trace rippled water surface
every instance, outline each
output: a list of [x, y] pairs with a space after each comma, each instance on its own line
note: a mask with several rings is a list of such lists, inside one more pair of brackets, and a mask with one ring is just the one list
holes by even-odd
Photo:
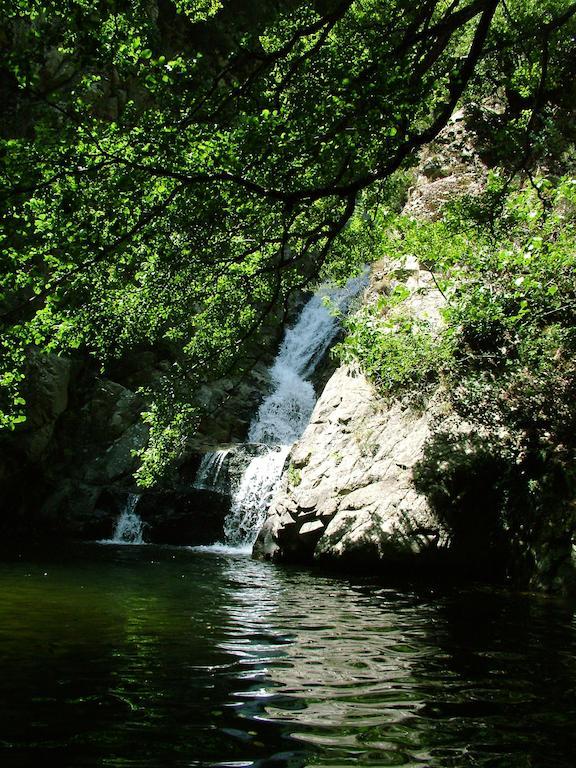
[[368, 580], [345, 580], [253, 562], [249, 558], [149, 547], [82, 546], [66, 553], [28, 557], [14, 553], [0, 565], [0, 766], [18, 766], [275, 766], [492, 766], [532, 768], [573, 766], [576, 760], [576, 626], [570, 606], [538, 598], [475, 590], [385, 589]]

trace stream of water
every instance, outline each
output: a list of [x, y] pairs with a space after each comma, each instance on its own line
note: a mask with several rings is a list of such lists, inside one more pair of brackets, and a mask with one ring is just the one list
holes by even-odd
[[225, 481], [225, 466], [230, 453], [230, 449], [224, 449], [205, 453], [198, 469], [194, 483], [194, 488], [198, 490], [209, 490], [224, 493], [227, 491], [227, 485]]
[[[287, 329], [278, 353], [270, 369], [271, 391], [261, 404], [249, 427], [247, 444], [260, 446], [261, 452], [249, 461], [237, 487], [233, 489], [231, 510], [224, 524], [225, 542], [215, 547], [223, 552], [227, 547], [240, 552], [250, 552], [265, 518], [266, 513], [279, 482], [286, 459], [293, 444], [300, 438], [309, 422], [316, 400], [314, 388], [309, 379], [329, 348], [339, 330], [339, 318], [367, 282], [367, 272], [347, 282], [343, 287], [322, 287], [307, 302], [293, 327]], [[227, 452], [219, 451], [205, 455], [197, 473], [196, 487], [217, 489]]]
[[117, 520], [111, 539], [103, 540], [98, 543], [103, 544], [140, 545], [145, 543], [143, 537], [143, 523], [136, 510], [140, 497], [138, 494], [129, 494], [127, 497], [121, 512]]
[[4, 768], [29, 768], [33, 766], [143, 768], [285, 768], [363, 766], [424, 766], [430, 768], [570, 768], [576, 754], [576, 626], [573, 607], [541, 598], [484, 590], [444, 590], [414, 587], [384, 588], [372, 580], [343, 579], [253, 561], [241, 556], [203, 554], [183, 549], [92, 545], [57, 551], [11, 552], [0, 559], [0, 764]]

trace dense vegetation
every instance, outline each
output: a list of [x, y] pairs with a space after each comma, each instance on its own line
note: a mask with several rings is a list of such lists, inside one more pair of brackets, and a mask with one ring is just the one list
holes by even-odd
[[[345, 362], [357, 361], [386, 397], [404, 397], [417, 407], [439, 390], [445, 398], [436, 429], [416, 473], [416, 483], [455, 532], [463, 536], [471, 525], [476, 536], [479, 526], [493, 527], [494, 545], [510, 542], [510, 536], [534, 538], [534, 528], [558, 525], [561, 532], [570, 514], [576, 489], [576, 369], [576, 178], [535, 179], [533, 185], [515, 186], [500, 175], [493, 175], [484, 193], [478, 197], [463, 197], [445, 206], [442, 217], [435, 221], [421, 221], [399, 216], [390, 222], [380, 247], [393, 258], [415, 257], [424, 268], [432, 272], [445, 298], [442, 326], [434, 328], [410, 313], [410, 292], [400, 283], [391, 294], [367, 306], [349, 320], [349, 334], [338, 350]], [[534, 571], [534, 562], [528, 563], [527, 573]], [[551, 510], [555, 510], [556, 522], [552, 522]]]
[[[150, 482], [195, 418], [187, 399], [198, 383], [242, 368], [242, 348], [272, 317], [280, 315], [294, 291], [329, 273], [346, 276], [365, 258], [357, 238], [370, 236], [370, 223], [396, 193], [395, 174], [412, 164], [416, 152], [438, 134], [462, 99], [478, 104], [498, 93], [507, 105], [497, 122], [484, 121], [480, 132], [491, 156], [512, 177], [559, 157], [570, 144], [576, 6], [564, 0], [453, 0], [384, 0], [257, 3], [179, 0], [118, 2], [114, 1], [2, 2], [2, 90], [7, 109], [1, 124], [2, 250], [0, 276], [0, 427], [12, 429], [27, 418], [22, 386], [29, 349], [37, 348], [94, 360], [102, 371], [128, 351], [158, 345], [178, 350], [172, 372], [151, 395], [152, 444], [141, 479]], [[477, 282], [464, 281], [453, 311], [471, 319], [469, 333], [506, 346], [532, 317], [534, 343], [517, 342], [518, 370], [529, 362], [537, 387], [548, 353], [571, 343], [562, 323], [541, 337], [532, 308], [534, 282], [542, 281], [540, 313], [546, 313], [563, 299], [563, 287], [549, 294], [549, 276], [562, 258], [532, 244], [542, 276], [527, 273], [516, 246], [517, 227], [508, 233], [510, 260], [493, 271], [487, 246], [465, 267], [500, 286], [513, 268], [524, 278], [505, 300], [499, 289], [484, 296]], [[435, 376], [437, 348], [410, 332], [409, 359], [397, 349], [393, 375], [401, 378], [424, 363]], [[433, 268], [444, 272], [462, 262], [459, 252]], [[512, 387], [511, 370], [501, 387]]]

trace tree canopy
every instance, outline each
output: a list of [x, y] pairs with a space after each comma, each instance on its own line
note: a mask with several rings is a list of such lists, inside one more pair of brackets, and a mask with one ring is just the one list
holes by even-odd
[[561, 0], [339, 0], [260, 2], [205, 0], [58, 0], [3, 0], [1, 86], [6, 107], [1, 123], [2, 255], [0, 269], [0, 426], [10, 427], [26, 418], [20, 387], [27, 350], [31, 347], [92, 356], [102, 368], [130, 348], [162, 342], [180, 348], [178, 372], [189, 387], [235, 368], [243, 343], [284, 306], [291, 293], [328, 273], [349, 274], [367, 255], [350, 246], [350, 220], [386, 203], [396, 174], [409, 166], [418, 150], [440, 132], [461, 100], [503, 99], [506, 107], [492, 131], [494, 148], [505, 156], [511, 174], [533, 169], [552, 141], [565, 141], [574, 94], [576, 4]]

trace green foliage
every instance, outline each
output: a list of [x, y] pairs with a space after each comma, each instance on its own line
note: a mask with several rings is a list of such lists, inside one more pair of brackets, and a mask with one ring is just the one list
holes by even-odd
[[365, 191], [358, 201], [354, 212], [341, 234], [331, 247], [330, 257], [324, 265], [319, 276], [323, 280], [343, 284], [352, 276], [360, 273], [368, 262], [378, 260], [382, 255], [382, 229], [391, 221], [395, 219], [407, 200], [407, 193], [413, 181], [413, 174], [409, 170], [395, 173], [384, 181]]
[[178, 12], [185, 14], [189, 20], [196, 23], [209, 17], [215, 15], [222, 6], [221, 0], [175, 0], [174, 4]]
[[[345, 362], [356, 358], [386, 393], [397, 391], [408, 382], [441, 377], [448, 383], [460, 385], [467, 376], [473, 381], [489, 378], [505, 387], [518, 377], [540, 377], [543, 383], [558, 367], [558, 361], [570, 358], [573, 349], [576, 306], [576, 236], [576, 180], [567, 177], [553, 184], [547, 179], [509, 191], [503, 200], [499, 180], [495, 179], [480, 198], [461, 199], [448, 206], [441, 221], [427, 222], [398, 217], [384, 234], [381, 248], [396, 257], [415, 257], [434, 274], [448, 301], [443, 311], [445, 325], [438, 339], [401, 312], [408, 293], [400, 286], [350, 319], [348, 339], [339, 348]], [[486, 213], [496, 203], [497, 213]], [[494, 186], [500, 188], [495, 196]]]
[[24, 378], [23, 368], [24, 364], [23, 354], [19, 350], [12, 347], [4, 340], [0, 340], [0, 359], [2, 363], [0, 367], [0, 403], [2, 407], [0, 411], [0, 429], [4, 428], [13, 429], [19, 424], [23, 423], [26, 419], [24, 408], [26, 402], [21, 393], [21, 384]]
[[[570, 52], [574, 30], [572, 20], [563, 25], [558, 22], [559, 17], [566, 19], [567, 6], [560, 0], [547, 0], [541, 3], [523, 0], [508, 0], [499, 4], [493, 23], [495, 44], [493, 55], [480, 62], [470, 89], [470, 96], [476, 100], [476, 127], [479, 147], [490, 164], [513, 171], [544, 166], [558, 174], [574, 171], [573, 145], [576, 135], [571, 114], [574, 95], [574, 79], [571, 71]], [[502, 91], [493, 90], [490, 107], [486, 107], [486, 83], [505, 85]]]
[[[567, 178], [554, 185], [544, 179], [538, 182], [537, 189], [527, 186], [509, 195], [504, 204], [499, 222], [484, 237], [477, 235], [475, 247], [460, 261], [454, 261], [452, 253], [447, 261], [440, 253], [436, 258], [436, 269], [449, 271], [453, 282], [446, 318], [457, 337], [461, 351], [466, 351], [458, 362], [462, 372], [475, 369], [474, 357], [482, 358], [484, 364], [505, 374], [524, 367], [547, 366], [549, 344], [542, 344], [545, 338], [556, 339], [560, 349], [567, 344], [575, 318], [576, 298], [574, 283], [576, 263], [574, 253], [576, 218], [576, 185], [573, 179]], [[459, 225], [462, 210], [450, 213], [451, 229]]]
[[[443, 386], [449, 408], [415, 472], [415, 482], [459, 541], [501, 549], [503, 542], [518, 539], [528, 561], [532, 557], [523, 540], [541, 527], [554, 509], [563, 526], [570, 526], [570, 507], [576, 491], [576, 206], [576, 180], [570, 177], [554, 180], [540, 178], [514, 187], [495, 176], [482, 197], [452, 201], [440, 222], [419, 222], [399, 218], [384, 236], [385, 247], [403, 256], [418, 256], [437, 277], [445, 295], [444, 326], [437, 337], [414, 331], [414, 324], [398, 313], [407, 300], [381, 299], [351, 319], [348, 338], [339, 348], [344, 361], [357, 360], [385, 395], [400, 395], [411, 388], [419, 394], [427, 382]], [[469, 426], [463, 431], [446, 429], [446, 416], [454, 415]]]
[[156, 397], [149, 411], [144, 414], [144, 421], [149, 427], [149, 443], [145, 451], [141, 455], [141, 464], [135, 475], [138, 485], [143, 488], [149, 488], [168, 476], [175, 460], [179, 459], [186, 452], [186, 437], [195, 432], [199, 419], [197, 411], [189, 405], [176, 400], [173, 393], [164, 392], [162, 397]]
[[297, 468], [291, 463], [288, 468], [288, 480], [290, 484], [294, 487], [299, 486], [302, 480], [301, 469]]
[[[490, 2], [412, 4], [401, 0], [315, 3], [263, 1], [257, 8], [208, 0], [161, 3], [20, 0], [2, 3], [2, 95], [9, 108], [0, 119], [1, 256], [0, 265], [0, 427], [20, 423], [25, 413], [20, 392], [26, 356], [32, 346], [91, 360], [103, 372], [129, 351], [153, 346], [169, 349], [175, 360], [174, 379], [186, 382], [172, 407], [153, 409], [158, 445], [173, 445], [171, 429], [190, 427], [178, 414], [192, 391], [207, 380], [242, 370], [244, 346], [268, 323], [279, 318], [292, 293], [327, 275], [342, 279], [382, 248], [370, 223], [386, 221], [400, 207], [415, 152], [441, 129], [476, 71], [492, 71], [489, 92], [513, 86], [523, 97], [549, 104], [554, 86], [568, 77], [574, 46], [573, 14], [547, 33], [546, 93], [540, 93], [543, 65], [535, 63], [543, 49], [542, 25], [569, 11], [568, 1], [535, 5], [529, 14], [516, 2], [514, 24]], [[529, 38], [531, 59], [516, 75], [508, 64]], [[413, 335], [414, 366], [430, 344], [419, 331]], [[534, 135], [529, 117], [515, 121]], [[171, 456], [174, 449], [161, 447], [158, 455]], [[486, 95], [476, 78], [474, 91]]]
[[456, 536], [460, 544], [465, 544], [471, 555], [488, 541], [491, 546], [497, 543], [500, 533], [498, 517], [505, 492], [505, 476], [510, 457], [503, 455], [485, 435], [474, 432], [455, 433], [444, 430], [440, 427], [427, 442], [422, 460], [414, 467], [414, 480], [416, 488], [426, 496], [439, 517]]
[[[364, 307], [346, 321], [346, 338], [334, 349], [342, 363], [351, 364], [357, 363], [386, 397], [412, 393], [417, 386], [419, 398], [437, 381], [442, 362], [447, 354], [446, 346], [437, 339], [426, 323], [402, 312], [402, 305], [408, 293], [398, 286], [390, 298], [383, 298]], [[397, 309], [391, 312], [394, 305]]]

